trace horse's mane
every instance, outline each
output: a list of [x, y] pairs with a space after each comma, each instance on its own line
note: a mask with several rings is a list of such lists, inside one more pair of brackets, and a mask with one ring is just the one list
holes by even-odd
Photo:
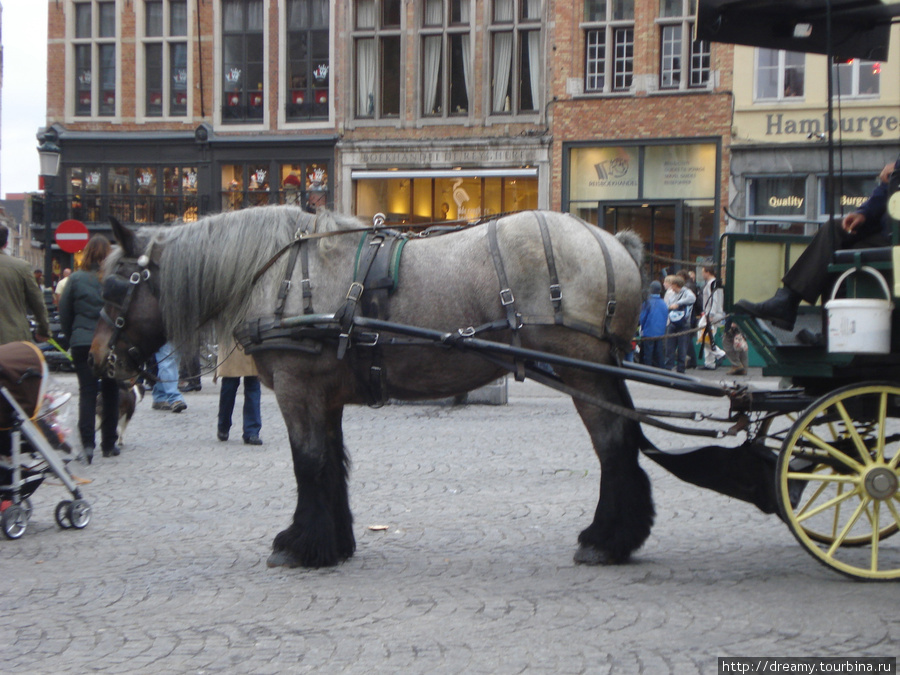
[[[145, 253], [158, 243], [162, 249], [159, 274], [160, 308], [168, 339], [186, 354], [197, 350], [202, 336], [230, 339], [234, 327], [246, 318], [253, 297], [254, 275], [279, 251], [292, 241], [298, 231], [329, 231], [359, 227], [359, 221], [325, 211], [312, 215], [295, 206], [264, 206], [206, 216], [195, 222], [173, 227], [144, 227], [136, 233]], [[268, 273], [282, 279], [288, 256], [284, 254]], [[107, 270], [113, 269], [122, 252], [117, 250], [107, 261]]]

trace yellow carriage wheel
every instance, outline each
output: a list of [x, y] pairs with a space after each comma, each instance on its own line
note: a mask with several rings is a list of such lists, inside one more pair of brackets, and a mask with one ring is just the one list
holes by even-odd
[[850, 576], [866, 579], [900, 579], [900, 540], [886, 541], [900, 526], [900, 387], [887, 383], [866, 383], [842, 388], [823, 396], [802, 413], [792, 426], [783, 444], [777, 467], [778, 501], [782, 516], [801, 545], [822, 563]]

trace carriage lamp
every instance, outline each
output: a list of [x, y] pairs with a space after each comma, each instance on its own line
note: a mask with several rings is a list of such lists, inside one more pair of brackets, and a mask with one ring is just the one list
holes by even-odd
[[46, 287], [52, 288], [52, 252], [53, 234], [52, 229], [53, 207], [53, 184], [59, 169], [61, 157], [61, 149], [57, 144], [45, 137], [38, 149], [40, 164], [40, 174], [44, 180], [44, 282]]

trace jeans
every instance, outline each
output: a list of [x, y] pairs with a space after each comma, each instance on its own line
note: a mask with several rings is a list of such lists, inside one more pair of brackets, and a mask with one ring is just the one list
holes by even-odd
[[[671, 323], [667, 326], [666, 351], [666, 369], [670, 370], [675, 369], [681, 373], [685, 372], [688, 360], [688, 356], [691, 345], [690, 321], [688, 319], [675, 323]], [[677, 333], [681, 335], [673, 335]]]
[[101, 436], [101, 446], [103, 450], [110, 450], [115, 446], [118, 439], [117, 430], [119, 398], [119, 388], [115, 379], [105, 378], [97, 378], [88, 362], [90, 346], [71, 347], [71, 352], [79, 384], [79, 405], [78, 426], [82, 447], [95, 447], [96, 412], [98, 391], [101, 395], [102, 401]]
[[[258, 377], [252, 376], [244, 376], [243, 435], [244, 440], [254, 436], [259, 436], [261, 429], [261, 411], [260, 407], [261, 395], [260, 381]], [[241, 377], [222, 377], [221, 382], [218, 416], [218, 431], [227, 434], [232, 424], [232, 414]]]
[[180, 359], [178, 354], [170, 343], [166, 343], [155, 355], [158, 366], [157, 376], [159, 381], [153, 386], [153, 403], [163, 402], [172, 403], [185, 400], [178, 388]]
[[646, 339], [641, 344], [641, 355], [643, 364], [661, 368], [665, 367], [666, 354], [665, 351], [666, 340], [662, 339]]

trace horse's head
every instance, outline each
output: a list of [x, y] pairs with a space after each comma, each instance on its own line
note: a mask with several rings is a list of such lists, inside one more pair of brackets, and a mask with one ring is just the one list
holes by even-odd
[[151, 245], [145, 248], [133, 232], [111, 218], [113, 232], [121, 250], [113, 252], [106, 264], [102, 294], [104, 304], [90, 350], [95, 372], [99, 375], [123, 379], [136, 375], [146, 360], [167, 342], [159, 302], [159, 285], [155, 276], [159, 270], [160, 247]]

